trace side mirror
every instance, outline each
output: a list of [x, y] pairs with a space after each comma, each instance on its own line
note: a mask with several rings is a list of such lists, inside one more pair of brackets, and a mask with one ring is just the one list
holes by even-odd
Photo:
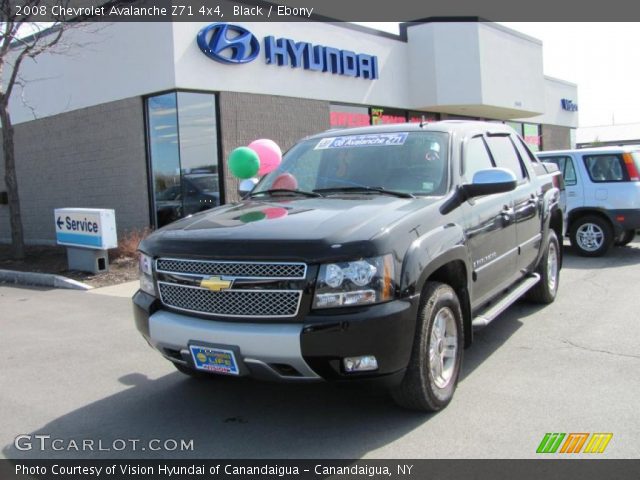
[[465, 200], [474, 197], [511, 191], [515, 189], [517, 185], [517, 179], [511, 170], [502, 168], [493, 168], [489, 169], [480, 170], [475, 173], [471, 184], [465, 184], [461, 187], [465, 195]]
[[253, 189], [258, 182], [258, 179], [254, 178], [246, 179], [239, 182], [238, 193], [241, 198], [246, 198]]
[[440, 208], [441, 214], [448, 214], [468, 199], [480, 196], [506, 192], [514, 190], [517, 185], [517, 180], [513, 172], [508, 169], [500, 168], [478, 170], [474, 175], [472, 183], [464, 184], [457, 188], [454, 192], [444, 203]]

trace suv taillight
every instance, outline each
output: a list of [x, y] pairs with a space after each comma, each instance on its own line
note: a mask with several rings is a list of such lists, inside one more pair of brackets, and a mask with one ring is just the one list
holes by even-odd
[[640, 181], [640, 177], [637, 166], [631, 153], [623, 153], [622, 156], [630, 181]]

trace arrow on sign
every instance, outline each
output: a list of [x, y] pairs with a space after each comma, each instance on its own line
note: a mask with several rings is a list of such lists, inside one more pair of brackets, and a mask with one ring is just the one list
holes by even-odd
[[57, 221], [56, 223], [59, 229], [62, 229], [63, 225], [64, 225], [64, 223], [61, 218], [62, 217], [58, 217]]

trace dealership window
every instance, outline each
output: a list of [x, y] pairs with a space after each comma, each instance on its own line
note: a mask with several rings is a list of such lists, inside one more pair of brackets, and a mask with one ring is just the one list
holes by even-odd
[[440, 114], [431, 112], [409, 111], [401, 109], [382, 107], [366, 107], [335, 104], [330, 105], [330, 126], [333, 128], [343, 128], [387, 124], [406, 123], [404, 122], [418, 123], [423, 120], [427, 122], [434, 122], [440, 120]]
[[342, 128], [366, 126], [370, 125], [371, 121], [368, 107], [361, 107], [345, 105], [338, 105], [332, 104], [330, 107], [330, 126], [333, 128]]
[[371, 121], [372, 125], [404, 123], [407, 121], [406, 111], [398, 109], [377, 107], [373, 107], [370, 109], [371, 115]]
[[440, 115], [437, 113], [428, 112], [412, 111], [408, 111], [407, 118], [408, 122], [413, 123], [419, 123], [423, 121], [423, 120], [428, 123], [434, 122], [440, 120]]
[[506, 121], [504, 123], [515, 130], [518, 134], [519, 136], [523, 137], [524, 135], [523, 128], [523, 124], [518, 122]]
[[542, 150], [541, 140], [542, 136], [541, 137], [540, 125], [527, 123], [523, 123], [523, 137], [525, 142], [530, 149], [535, 152]]
[[215, 95], [211, 94], [186, 92], [172, 92], [147, 98], [146, 103], [148, 123], [148, 133], [154, 218], [157, 227], [161, 227], [187, 215], [211, 208], [221, 203], [220, 192], [220, 181], [218, 173], [218, 149]]

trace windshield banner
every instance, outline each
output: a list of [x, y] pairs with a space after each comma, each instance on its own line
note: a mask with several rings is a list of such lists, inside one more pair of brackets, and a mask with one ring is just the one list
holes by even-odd
[[325, 138], [321, 139], [314, 149], [317, 150], [324, 149], [360, 147], [375, 146], [396, 146], [404, 144], [408, 136], [408, 132], [400, 132], [396, 133], [386, 133], [362, 135], [356, 135], [335, 137]]

